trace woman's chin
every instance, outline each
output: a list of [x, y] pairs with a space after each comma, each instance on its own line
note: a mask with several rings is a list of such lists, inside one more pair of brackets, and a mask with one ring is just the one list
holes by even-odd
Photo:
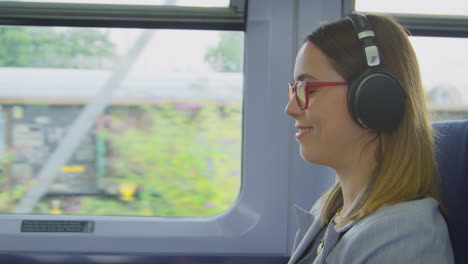
[[323, 157], [321, 157], [321, 155], [315, 151], [311, 151], [307, 149], [306, 149], [301, 146], [300, 149], [300, 154], [303, 160], [312, 163], [321, 165], [325, 165], [323, 163]]

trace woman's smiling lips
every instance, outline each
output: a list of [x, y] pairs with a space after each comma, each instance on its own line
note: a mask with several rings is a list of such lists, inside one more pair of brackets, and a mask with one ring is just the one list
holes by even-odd
[[312, 126], [296, 126], [296, 128], [298, 131], [295, 135], [297, 139], [299, 139], [303, 137], [310, 132], [313, 128]]

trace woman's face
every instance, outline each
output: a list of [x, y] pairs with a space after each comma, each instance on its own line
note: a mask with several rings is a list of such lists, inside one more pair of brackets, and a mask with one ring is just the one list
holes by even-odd
[[[296, 133], [296, 138], [300, 145], [300, 153], [304, 160], [338, 169], [341, 167], [351, 165], [357, 154], [359, 156], [365, 143], [369, 142], [370, 131], [359, 126], [352, 118], [348, 110], [347, 95], [348, 88], [345, 84], [340, 86], [335, 86], [321, 87], [313, 90], [309, 97], [309, 107], [304, 110], [298, 104], [295, 96], [290, 100], [285, 110], [288, 115], [295, 119]], [[332, 67], [324, 53], [309, 41], [303, 45], [298, 53], [295, 64], [294, 73], [295, 81], [320, 82], [343, 82], [345, 81]]]

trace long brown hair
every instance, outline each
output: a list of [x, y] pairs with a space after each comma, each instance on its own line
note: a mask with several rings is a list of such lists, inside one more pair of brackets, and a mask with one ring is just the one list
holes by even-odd
[[[383, 69], [399, 81], [403, 86], [407, 94], [403, 119], [397, 128], [390, 132], [382, 132], [377, 134], [378, 146], [375, 154], [377, 165], [373, 173], [371, 182], [368, 186], [364, 195], [365, 199], [361, 200], [346, 217], [343, 222], [361, 219], [371, 214], [384, 205], [394, 204], [400, 202], [432, 197], [438, 201], [442, 212], [445, 213], [441, 202], [439, 186], [439, 179], [434, 152], [434, 141], [432, 128], [430, 123], [417, 59], [408, 37], [408, 32], [392, 18], [378, 15], [366, 15], [374, 31], [381, 55]], [[349, 83], [366, 69], [359, 41], [351, 21], [346, 18], [322, 25], [305, 39], [318, 47], [328, 58], [332, 67]], [[320, 198], [322, 209], [322, 222], [329, 222], [335, 211], [342, 202], [342, 191], [339, 182]]]

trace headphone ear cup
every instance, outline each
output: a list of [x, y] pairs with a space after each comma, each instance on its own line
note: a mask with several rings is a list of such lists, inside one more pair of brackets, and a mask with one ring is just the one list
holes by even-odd
[[401, 84], [395, 79], [386, 73], [378, 72], [367, 72], [351, 84], [348, 101], [351, 114], [356, 121], [365, 127], [378, 132], [390, 131], [396, 128], [403, 117], [405, 105], [406, 94]]
[[361, 82], [359, 81], [363, 78], [355, 78], [350, 84], [348, 90], [348, 105], [349, 111], [352, 117], [355, 121], [356, 122], [362, 126], [364, 126], [359, 120], [357, 109], [355, 101], [356, 101], [356, 92], [359, 88]]

